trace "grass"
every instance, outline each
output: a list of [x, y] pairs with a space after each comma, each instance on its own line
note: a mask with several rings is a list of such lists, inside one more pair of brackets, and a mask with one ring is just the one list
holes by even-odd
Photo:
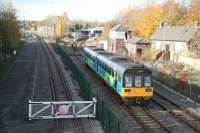
[[[11, 66], [11, 63], [12, 65], [15, 59], [15, 56], [11, 55], [11, 57], [7, 58], [6, 57], [4, 52], [3, 57], [0, 57], [0, 79], [3, 79]], [[20, 52], [25, 46], [25, 41], [21, 40], [20, 40], [16, 48], [17, 54], [17, 56]]]

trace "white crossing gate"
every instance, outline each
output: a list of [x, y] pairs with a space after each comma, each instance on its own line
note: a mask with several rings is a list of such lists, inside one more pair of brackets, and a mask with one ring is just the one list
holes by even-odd
[[67, 118], [95, 118], [96, 116], [96, 105], [97, 101], [94, 97], [93, 100], [94, 101], [53, 101], [35, 102], [29, 100], [29, 120], [38, 119], [50, 119]]

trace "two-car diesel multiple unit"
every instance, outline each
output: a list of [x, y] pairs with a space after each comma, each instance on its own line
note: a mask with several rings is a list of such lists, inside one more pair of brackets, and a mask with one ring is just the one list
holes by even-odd
[[108, 85], [121, 97], [124, 102], [129, 103], [129, 101], [133, 101], [137, 103], [148, 103], [149, 99], [153, 96], [152, 77], [151, 71], [140, 64], [131, 62], [127, 60], [127, 59], [120, 56], [118, 56], [112, 53], [107, 52], [102, 49], [85, 47], [83, 51], [83, 57], [84, 63], [85, 63], [99, 75], [106, 83]]

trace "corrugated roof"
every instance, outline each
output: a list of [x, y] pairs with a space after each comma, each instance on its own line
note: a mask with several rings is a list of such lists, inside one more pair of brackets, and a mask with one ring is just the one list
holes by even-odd
[[176, 26], [172, 27], [164, 27], [160, 28], [152, 35], [151, 40], [158, 40], [175, 41], [187, 41], [191, 39], [192, 39], [192, 38], [196, 32], [200, 31], [200, 28], [196, 27], [186, 26]]
[[150, 44], [150, 40], [142, 38], [136, 37], [135, 36], [131, 38], [126, 41], [127, 43], [138, 44]]
[[111, 31], [117, 31], [128, 32], [129, 30], [125, 27], [121, 25], [123, 24], [119, 24], [117, 25], [112, 28], [111, 27]]

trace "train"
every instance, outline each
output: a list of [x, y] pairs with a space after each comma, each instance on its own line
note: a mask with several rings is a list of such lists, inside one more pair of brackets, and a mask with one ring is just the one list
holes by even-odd
[[83, 50], [82, 59], [83, 57], [83, 62], [90, 68], [111, 88], [122, 100], [124, 102], [127, 104], [148, 104], [149, 101], [153, 95], [152, 76], [152, 72], [143, 65], [141, 64], [130, 61], [128, 59], [123, 57], [104, 50], [104, 49], [92, 47], [84, 47]]

